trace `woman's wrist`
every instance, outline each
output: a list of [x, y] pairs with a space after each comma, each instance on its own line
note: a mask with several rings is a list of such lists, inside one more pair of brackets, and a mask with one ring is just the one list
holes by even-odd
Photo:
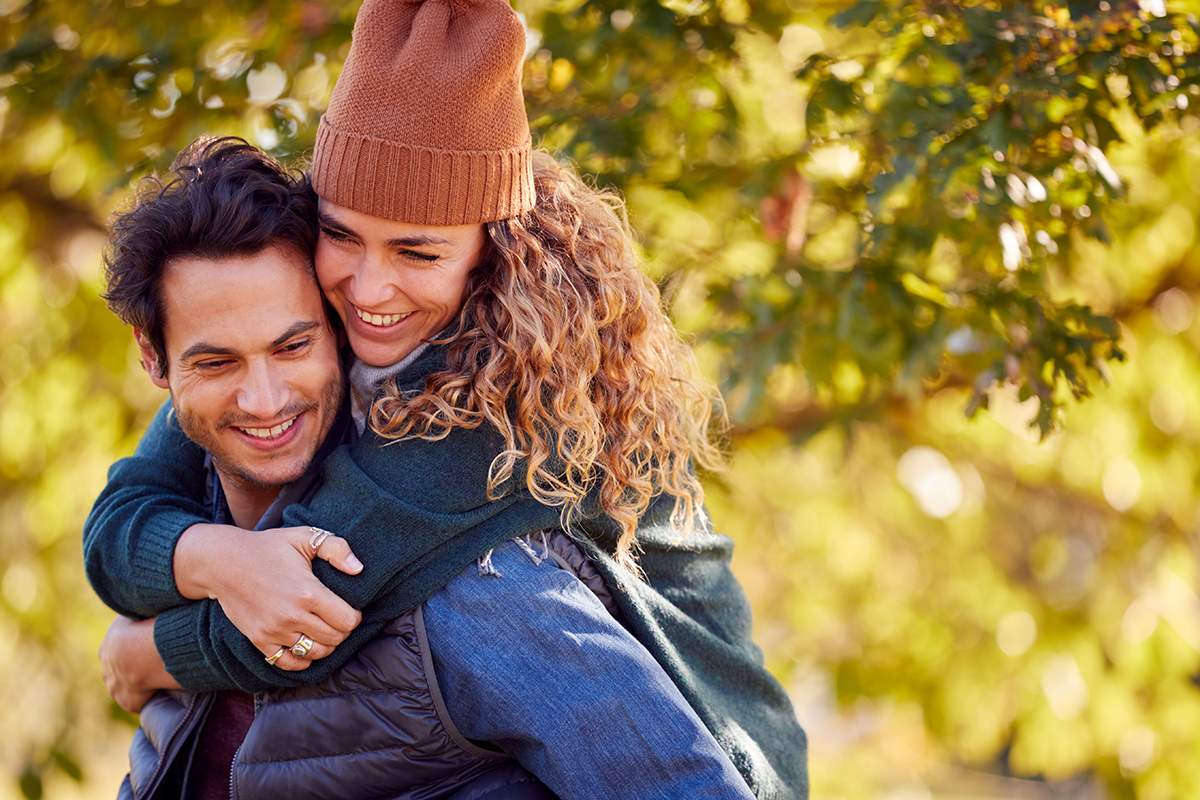
[[237, 547], [237, 540], [246, 532], [233, 526], [202, 523], [190, 526], [179, 539], [174, 552], [173, 565], [176, 588], [183, 597], [193, 600], [217, 599], [222, 569], [229, 564], [230, 554]]

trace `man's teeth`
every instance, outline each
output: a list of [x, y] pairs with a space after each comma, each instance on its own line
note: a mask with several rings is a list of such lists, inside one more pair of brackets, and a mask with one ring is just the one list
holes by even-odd
[[365, 322], [375, 326], [389, 326], [395, 324], [411, 315], [414, 312], [410, 312], [403, 314], [393, 314], [383, 315], [366, 313], [356, 307], [355, 311], [358, 317]]
[[285, 422], [270, 428], [260, 428], [238, 427], [241, 431], [253, 437], [266, 439], [277, 437], [290, 428], [298, 417], [293, 417]]

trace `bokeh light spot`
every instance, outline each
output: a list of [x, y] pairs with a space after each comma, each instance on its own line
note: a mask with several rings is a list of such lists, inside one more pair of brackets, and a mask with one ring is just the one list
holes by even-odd
[[1129, 644], [1136, 646], [1146, 641], [1156, 628], [1159, 616], [1148, 603], [1139, 598], [1130, 604], [1122, 617], [1121, 626], [1122, 635]]
[[1149, 408], [1150, 417], [1155, 426], [1165, 434], [1174, 435], [1182, 428], [1186, 414], [1186, 406], [1182, 394], [1173, 386], [1169, 384], [1163, 384], [1156, 389], [1150, 399]]
[[1124, 734], [1121, 739], [1118, 752], [1119, 762], [1122, 772], [1127, 776], [1137, 775], [1145, 771], [1153, 763], [1158, 747], [1158, 738], [1154, 731], [1145, 727], [1135, 727]]
[[1122, 512], [1128, 511], [1136, 502], [1141, 492], [1141, 478], [1140, 473], [1134, 464], [1126, 459], [1116, 459], [1108, 464], [1104, 471], [1102, 479], [1102, 491], [1107, 502], [1116, 510]]
[[5, 599], [13, 609], [19, 612], [25, 612], [31, 607], [36, 599], [38, 590], [38, 580], [33, 570], [29, 565], [17, 563], [10, 566], [5, 572], [2, 584], [2, 589]]
[[287, 77], [282, 68], [274, 62], [266, 63], [260, 70], [250, 69], [246, 78], [249, 94], [248, 101], [253, 104], [266, 104], [272, 102], [280, 97], [286, 87]]
[[1158, 295], [1154, 302], [1154, 307], [1157, 319], [1164, 329], [1174, 334], [1182, 333], [1188, 329], [1191, 325], [1194, 313], [1192, 300], [1186, 293], [1176, 287], [1165, 291]]
[[916, 446], [907, 451], [899, 460], [897, 468], [899, 482], [912, 496], [916, 504], [925, 514], [938, 519], [945, 519], [957, 511], [963, 502], [964, 492], [963, 482], [946, 457], [936, 449], [926, 446]]
[[806, 25], [800, 24], [794, 24], [784, 27], [778, 43], [779, 50], [789, 69], [796, 69], [801, 66], [813, 55], [825, 49], [824, 41], [818, 31]]
[[1027, 652], [1037, 639], [1037, 624], [1031, 615], [1024, 611], [1013, 611], [1002, 618], [996, 630], [996, 641], [1000, 650], [1010, 657], [1016, 658]]
[[1086, 709], [1090, 700], [1090, 692], [1074, 658], [1070, 655], [1060, 654], [1050, 658], [1043, 668], [1041, 678], [1043, 692], [1055, 716], [1064, 721], [1068, 721], [1077, 717]]

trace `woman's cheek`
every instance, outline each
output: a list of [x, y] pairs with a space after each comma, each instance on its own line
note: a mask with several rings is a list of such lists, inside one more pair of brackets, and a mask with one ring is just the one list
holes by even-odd
[[339, 277], [340, 269], [340, 259], [335, 249], [323, 240], [319, 240], [317, 246], [315, 254], [315, 268], [319, 285], [327, 296], [331, 295], [340, 281]]

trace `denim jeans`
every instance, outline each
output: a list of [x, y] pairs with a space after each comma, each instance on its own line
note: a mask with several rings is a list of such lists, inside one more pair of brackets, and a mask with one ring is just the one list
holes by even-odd
[[467, 738], [501, 747], [564, 800], [655, 798], [753, 798], [751, 792], [718, 744], [649, 652], [605, 610], [598, 598], [573, 575], [548, 558], [537, 558], [536, 539], [532, 548], [509, 542], [492, 551], [489, 571], [471, 566], [426, 602], [424, 612], [428, 639], [449, 717]]

